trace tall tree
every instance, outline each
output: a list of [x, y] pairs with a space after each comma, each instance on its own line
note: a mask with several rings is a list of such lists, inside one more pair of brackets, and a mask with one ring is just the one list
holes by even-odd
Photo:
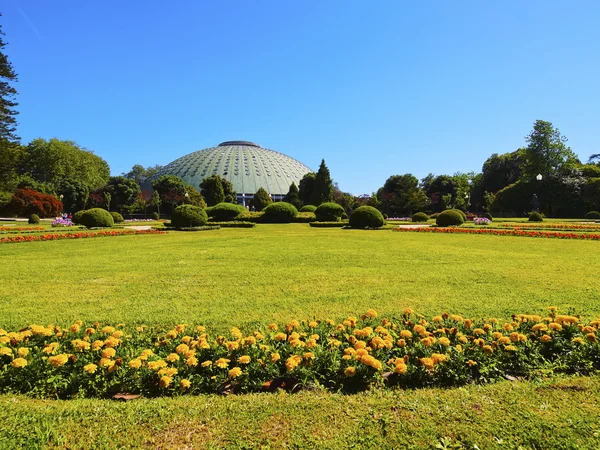
[[303, 176], [299, 183], [299, 197], [303, 205], [309, 205], [311, 200], [315, 186], [315, 179], [316, 175], [312, 171]]
[[302, 208], [302, 203], [299, 197], [299, 190], [295, 183], [293, 181], [289, 188], [288, 193], [284, 196], [283, 201], [284, 201], [293, 205], [298, 209]]
[[139, 164], [135, 164], [129, 172], [122, 174], [126, 178], [134, 180], [141, 186], [151, 177], [157, 174], [163, 166], [160, 165], [150, 166], [146, 168]]
[[185, 203], [186, 183], [181, 178], [174, 175], [164, 175], [153, 182], [152, 186], [155, 191], [159, 193], [161, 202], [165, 214], [169, 215], [176, 206]]
[[10, 84], [17, 81], [17, 76], [7, 56], [4, 52], [6, 45], [3, 39], [5, 35], [2, 31], [0, 25], [0, 140], [5, 140], [11, 142], [18, 142], [19, 138], [16, 134], [16, 129], [17, 125], [16, 116], [18, 113], [15, 109], [18, 104], [15, 100], [17, 93], [16, 89]]
[[273, 202], [272, 199], [268, 193], [264, 188], [260, 187], [254, 195], [253, 200], [252, 198], [251, 204], [257, 211], [261, 211], [267, 206]]
[[541, 120], [537, 120], [534, 124], [533, 129], [525, 139], [528, 145], [525, 150], [525, 155], [526, 159], [524, 167], [524, 176], [531, 179], [538, 174], [548, 176], [557, 173], [567, 174], [575, 165], [579, 163], [578, 159], [570, 147], [566, 147], [567, 138], [561, 134], [557, 128], [554, 128], [551, 122]]
[[133, 204], [137, 199], [137, 197], [141, 192], [140, 186], [133, 179], [129, 179], [122, 176], [115, 177], [110, 177], [109, 181], [104, 188], [104, 192], [109, 192], [112, 200], [112, 206], [118, 210], [121, 211]]
[[525, 149], [518, 149], [516, 151], [499, 155], [494, 153], [484, 162], [482, 170], [482, 178], [480, 184], [481, 191], [487, 191], [493, 193], [519, 180], [522, 176], [522, 167], [525, 162]]
[[217, 204], [225, 201], [225, 193], [221, 177], [216, 175], [204, 179], [200, 185], [201, 193], [205, 199], [208, 206], [213, 206]]
[[329, 170], [326, 165], [323, 158], [319, 168], [320, 169], [316, 172], [314, 189], [311, 198], [311, 204], [317, 206], [324, 202], [332, 201], [333, 185]]
[[395, 175], [388, 178], [383, 186], [378, 192], [378, 198], [381, 202], [381, 208], [383, 212], [391, 216], [395, 216], [407, 214], [411, 214], [417, 210], [422, 209], [427, 201], [427, 197], [418, 186], [418, 179], [411, 174]]

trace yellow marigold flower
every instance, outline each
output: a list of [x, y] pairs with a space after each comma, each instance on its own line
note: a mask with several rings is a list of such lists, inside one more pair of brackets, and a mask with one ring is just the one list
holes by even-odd
[[303, 358], [308, 360], [310, 359], [314, 359], [315, 356], [314, 353], [310, 352], [307, 352], [303, 354]]
[[468, 360], [467, 363], [470, 367], [476, 366], [477, 364], [478, 363], [472, 360]]
[[542, 335], [540, 339], [542, 343], [547, 343], [552, 341], [552, 337], [550, 335], [546, 334], [544, 335]]
[[116, 350], [113, 348], [107, 348], [103, 350], [101, 354], [102, 358], [104, 358], [108, 359], [113, 358], [116, 354]]
[[[510, 343], [511, 342], [511, 338], [506, 336], [504, 336], [499, 339], [498, 338], [498, 343], [501, 344], [506, 345]], [[517, 342], [518, 340], [518, 333], [517, 335]]]
[[157, 374], [159, 375], [157, 376], [162, 376], [164, 375], [172, 377], [178, 373], [178, 370], [175, 368], [170, 367], [166, 367], [159, 370]]
[[212, 365], [212, 361], [208, 360], [206, 361], [204, 361], [201, 365], [201, 367], [206, 368], [206, 367], [210, 367]]
[[230, 360], [225, 358], [219, 358], [215, 363], [216, 367], [217, 367], [221, 369], [226, 369], [228, 366], [230, 362]]
[[430, 371], [434, 369], [435, 361], [431, 358], [425, 357], [427, 358], [419, 358], [419, 359], [421, 363], [425, 368], [425, 369]]
[[595, 333], [596, 330], [595, 329], [593, 326], [588, 326], [590, 325], [583, 327], [582, 332], [586, 334], [589, 333]]
[[576, 324], [580, 321], [577, 317], [564, 315], [557, 315], [555, 319], [556, 322], [564, 324]]
[[458, 351], [460, 353], [464, 352], [463, 351], [462, 345], [458, 344], [455, 347], [456, 351]]
[[272, 331], [276, 331], [278, 328], [277, 324], [273, 323], [271, 323], [268, 328]]
[[107, 347], [115, 347], [121, 344], [122, 340], [118, 339], [111, 336], [104, 341], [104, 345]]
[[483, 328], [486, 333], [490, 331], [492, 328], [493, 327], [489, 324], [485, 324]]
[[484, 353], [488, 355], [493, 353], [493, 348], [489, 345], [484, 345], [483, 348]]
[[243, 364], [248, 364], [252, 361], [251, 360], [250, 356], [246, 355], [243, 355], [237, 359], [238, 363]]
[[75, 323], [70, 326], [70, 331], [74, 333], [78, 333], [80, 330], [81, 326], [79, 324]]
[[138, 369], [141, 367], [142, 363], [142, 361], [138, 359], [131, 359], [133, 360], [129, 361], [128, 366], [133, 369]]
[[537, 332], [537, 331], [541, 331], [543, 332], [547, 330], [548, 328], [545, 324], [541, 323], [538, 323], [532, 327], [532, 331]]
[[586, 333], [586, 337], [588, 341], [588, 342], [592, 343], [596, 343], [597, 342], [597, 338], [595, 334], [593, 333], [588, 333], [587, 335]]
[[12, 361], [12, 366], [15, 368], [21, 368], [26, 366], [27, 364], [27, 360], [21, 357], [17, 358]]
[[178, 335], [179, 334], [174, 328], [173, 330], [169, 330], [165, 335], [167, 339], [175, 339]]
[[428, 347], [430, 347], [435, 343], [435, 339], [431, 337], [427, 337], [422, 339], [421, 338], [421, 342], [424, 346]]
[[572, 343], [584, 344], [584, 342], [583, 338], [579, 337], [577, 337], [572, 339]]
[[306, 347], [309, 348], [316, 348], [318, 345], [315, 339], [309, 339], [306, 344]]
[[185, 331], [187, 324], [180, 324], [176, 326], [175, 329], [178, 333], [183, 333]]
[[160, 381], [159, 383], [161, 388], [167, 388], [172, 382], [172, 377], [166, 376], [167, 375], [160, 377]]
[[189, 389], [191, 385], [191, 383], [190, 381], [186, 379], [182, 379], [180, 382], [180, 388], [183, 390]]
[[96, 351], [97, 350], [101, 349], [104, 345], [104, 341], [100, 340], [95, 340], [92, 344], [92, 350]]
[[464, 322], [464, 324], [465, 328], [471, 329], [469, 328], [471, 328], [473, 323], [471, 319], [466, 319]]
[[259, 331], [255, 331], [254, 333], [256, 341], [257, 340], [262, 340], [264, 339], [264, 335], [260, 332]]
[[232, 327], [230, 331], [231, 335], [237, 340], [240, 340], [243, 336], [243, 335], [239, 328], [235, 327]]
[[348, 355], [352, 355], [356, 353], [355, 352], [354, 348], [350, 347], [349, 347], [345, 349], [344, 350], [344, 354]]
[[405, 308], [403, 312], [404, 315], [409, 316], [414, 314], [414, 310], [411, 308]]
[[382, 363], [371, 355], [363, 355], [360, 360], [361, 363], [365, 365], [369, 366], [377, 370], [381, 370], [382, 366]]
[[370, 345], [373, 348], [377, 349], [381, 349], [387, 347], [387, 344], [385, 340], [378, 336], [376, 336], [371, 340]]
[[276, 362], [280, 360], [280, 356], [279, 353], [272, 353], [271, 356], [271, 362]]
[[140, 356], [137, 358], [143, 361], [147, 360], [149, 356], [151, 356], [154, 354], [152, 350], [151, 349], [147, 349], [142, 351]]
[[176, 353], [171, 353], [165, 358], [168, 362], [172, 362], [171, 363], [179, 360], [180, 358], [180, 356]]
[[186, 360], [186, 365], [189, 367], [194, 367], [198, 365], [198, 359], [194, 356], [188, 356]]
[[288, 332], [298, 328], [301, 326], [297, 320], [293, 320], [285, 326]]
[[180, 344], [175, 349], [177, 354], [183, 354], [189, 351], [190, 350], [188, 345], [184, 344]]
[[415, 325], [413, 328], [414, 332], [415, 332], [422, 336], [426, 334], [426, 328], [421, 325]]
[[347, 339], [349, 343], [353, 344], [357, 342], [357, 340], [355, 336], [351, 335], [350, 334]]
[[461, 315], [451, 314], [449, 317], [450, 320], [458, 322], [462, 322], [464, 320]]
[[102, 332], [105, 334], [113, 334], [111, 333], [115, 332], [115, 328], [110, 326], [106, 326], [102, 328]]
[[275, 340], [278, 341], [283, 341], [287, 340], [287, 335], [284, 333], [280, 332], [275, 335]]
[[408, 339], [412, 338], [413, 335], [411, 331], [407, 330], [403, 330], [400, 332], [400, 336], [403, 338]]
[[521, 342], [526, 342], [527, 340], [527, 336], [523, 334], [519, 334], [518, 337], [518, 341]]
[[249, 336], [245, 338], [244, 338], [242, 342], [244, 346], [248, 346], [255, 345], [256, 343], [256, 338], [253, 336]]
[[404, 362], [400, 362], [396, 364], [394, 368], [394, 372], [400, 374], [405, 374], [407, 371], [407, 366]]
[[378, 315], [377, 311], [373, 309], [368, 309], [366, 313], [368, 317], [372, 318], [376, 318]]
[[96, 372], [98, 366], [95, 364], [88, 364], [83, 367], [83, 370], [89, 374], [92, 374]]
[[297, 355], [293, 355], [286, 360], [286, 364], [285, 364], [288, 371], [292, 371], [299, 365], [301, 361], [301, 357]]
[[360, 340], [356, 342], [355, 341], [354, 347], [357, 351], [359, 349], [363, 349], [367, 346], [365, 342]]
[[101, 358], [98, 364], [101, 367], [109, 367], [113, 365], [114, 363], [114, 361], [110, 359], [106, 358]]
[[47, 353], [52, 354], [59, 348], [59, 343], [57, 342], [52, 342], [44, 347], [42, 350], [43, 353]]
[[503, 328], [507, 331], [511, 331], [515, 328], [510, 324], [507, 323], [503, 325]]
[[358, 349], [355, 353], [355, 354], [358, 360], [359, 359], [363, 357], [363, 356], [368, 355], [368, 350], [366, 349]]
[[508, 345], [503, 348], [507, 351], [511, 351], [512, 352], [517, 351], [517, 348], [515, 346], [511, 345]]
[[347, 377], [352, 377], [356, 374], [356, 370], [355, 367], [347, 367], [344, 372], [344, 375]]
[[25, 347], [20, 347], [17, 352], [17, 353], [19, 357], [24, 357], [28, 355], [29, 353], [29, 348]]
[[442, 337], [438, 339], [438, 341], [441, 345], [447, 347], [451, 345], [450, 340], [446, 337]]
[[404, 339], [401, 339], [397, 340], [396, 344], [400, 347], [402, 347], [406, 346], [406, 340]]
[[473, 334], [477, 335], [481, 335], [485, 334], [485, 331], [484, 330], [480, 328], [477, 328], [473, 330]]
[[147, 366], [149, 370], [153, 370], [157, 371], [167, 366], [167, 363], [163, 360], [158, 360], [156, 361], [152, 361], [148, 362]]
[[309, 321], [308, 323], [308, 327], [313, 328], [314, 328], [318, 327], [318, 323], [315, 321]]
[[59, 355], [48, 357], [48, 362], [54, 367], [58, 367], [62, 366], [68, 362], [69, 356], [70, 355], [64, 354], [59, 354]]
[[468, 339], [464, 336], [460, 336], [458, 339], [460, 342], [464, 344], [468, 342]]
[[555, 331], [561, 331], [562, 329], [562, 325], [558, 323], [554, 322], [552, 322], [548, 324], [548, 326], [549, 328]]
[[90, 343], [84, 340], [76, 339], [71, 342], [71, 343], [75, 350], [81, 352], [81, 351], [90, 350]]
[[239, 347], [239, 342], [237, 341], [227, 341], [223, 344], [227, 347], [228, 351], [233, 351], [238, 349]]
[[260, 344], [259, 347], [261, 351], [266, 353], [267, 352], [271, 349], [270, 348], [269, 346], [264, 344]]
[[344, 355], [343, 354], [342, 359], [347, 360], [349, 360], [353, 358], [353, 355], [346, 355], [348, 354]]
[[0, 356], [8, 356], [12, 355], [12, 351], [10, 348], [4, 347], [0, 347]]

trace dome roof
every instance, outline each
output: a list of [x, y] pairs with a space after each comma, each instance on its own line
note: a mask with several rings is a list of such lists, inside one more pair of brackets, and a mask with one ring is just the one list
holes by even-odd
[[310, 168], [296, 160], [281, 153], [263, 148], [254, 143], [246, 141], [226, 141], [215, 147], [205, 149], [194, 152], [177, 159], [164, 167], [154, 178], [164, 175], [176, 175], [199, 190], [200, 183], [206, 178], [217, 175], [231, 182], [235, 191], [239, 194], [254, 194], [261, 186], [272, 195], [286, 195], [292, 182], [298, 185], [301, 178], [307, 173], [312, 172]]

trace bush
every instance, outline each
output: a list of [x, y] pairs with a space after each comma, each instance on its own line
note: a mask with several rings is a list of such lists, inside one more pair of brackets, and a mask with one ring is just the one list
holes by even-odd
[[345, 212], [342, 206], [336, 203], [332, 202], [326, 202], [318, 206], [315, 211], [315, 214], [317, 221], [324, 222], [329, 222], [340, 221], [342, 216]]
[[31, 214], [28, 220], [28, 223], [31, 224], [38, 224], [40, 223], [40, 219], [38, 215], [36, 214]]
[[153, 220], [158, 221], [160, 218], [159, 214], [157, 212], [153, 212], [151, 216]]
[[209, 217], [213, 218], [217, 222], [225, 222], [234, 220], [238, 216], [242, 213], [248, 212], [244, 206], [230, 203], [223, 202], [216, 205], [210, 208]]
[[286, 202], [277, 202], [267, 206], [263, 211], [262, 221], [266, 223], [292, 223], [298, 214], [297, 209], [292, 205]]
[[294, 221], [294, 222], [299, 223], [310, 223], [316, 221], [316, 217], [314, 213], [310, 212], [299, 212]]
[[256, 223], [260, 222], [261, 219], [263, 215], [263, 212], [256, 212], [246, 211], [238, 215], [235, 219], [235, 221], [249, 222]]
[[491, 221], [493, 221], [493, 216], [488, 212], [484, 214], [484, 217]]
[[314, 213], [316, 211], [317, 207], [313, 205], [304, 205], [299, 211], [300, 213], [305, 212], [310, 212]]
[[358, 228], [362, 229], [369, 228], [377, 228], [382, 227], [385, 223], [384, 218], [380, 211], [373, 207], [369, 206], [362, 206], [354, 210], [350, 218], [349, 223], [351, 228]]
[[72, 223], [75, 224], [81, 224], [81, 218], [83, 215], [87, 210], [81, 210], [73, 214], [72, 219]]
[[116, 212], [110, 212], [111, 216], [113, 217], [114, 223], [120, 223], [124, 222], [124, 218], [123, 217], [120, 213]]
[[41, 193], [27, 188], [17, 189], [13, 195], [9, 203], [5, 205], [5, 210], [10, 214], [22, 217], [27, 217], [33, 214], [43, 217], [55, 217], [59, 215], [63, 209], [63, 204], [53, 196]]
[[345, 212], [344, 212], [341, 217], [342, 220], [348, 220], [349, 218], [348, 214]]
[[185, 204], [175, 208], [172, 214], [171, 221], [171, 226], [178, 228], [182, 228], [203, 227], [208, 221], [208, 217], [205, 211], [201, 207]]
[[383, 217], [386, 221], [389, 217], [388, 215], [384, 213], [383, 216]]
[[237, 221], [229, 222], [207, 222], [208, 227], [209, 226], [214, 226], [224, 228], [252, 228], [256, 226], [256, 223], [252, 222], [243, 221], [235, 220]]
[[432, 219], [437, 219], [437, 217], [438, 217], [440, 213], [433, 213], [429, 216], [431, 220]]
[[543, 220], [543, 218], [541, 214], [537, 212], [533, 212], [529, 217], [528, 221], [529, 220], [531, 222], [542, 222]]
[[412, 220], [414, 222], [426, 222], [429, 220], [429, 216], [426, 214], [422, 212], [418, 212], [414, 214], [413, 213]]
[[600, 219], [600, 212], [596, 211], [589, 211], [585, 216], [586, 219], [592, 219], [596, 220]]
[[463, 220], [463, 223], [467, 221], [467, 217], [465, 213], [461, 210], [455, 208], [451, 210], [454, 211], [458, 212], [461, 216]]
[[451, 210], [446, 210], [442, 212], [437, 216], [436, 220], [436, 224], [441, 227], [454, 226], [458, 226], [463, 224], [465, 220], [458, 210], [450, 209]]
[[102, 227], [112, 227], [114, 224], [114, 220], [111, 214], [107, 211], [101, 208], [93, 208], [86, 211], [82, 214], [80, 221], [81, 224], [89, 228]]

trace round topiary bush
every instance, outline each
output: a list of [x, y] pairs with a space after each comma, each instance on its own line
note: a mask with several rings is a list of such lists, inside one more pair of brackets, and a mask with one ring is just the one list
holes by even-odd
[[491, 221], [493, 221], [493, 219], [492, 215], [488, 212], [489, 213], [485, 213], [484, 216], [486, 218]]
[[31, 224], [38, 224], [40, 223], [40, 219], [38, 215], [36, 214], [31, 214], [28, 220], [28, 223]]
[[529, 219], [528, 220], [532, 222], [541, 222], [543, 221], [543, 217], [540, 213], [536, 212], [533, 212], [529, 217]]
[[345, 212], [344, 212], [341, 217], [342, 220], [348, 220], [349, 218], [348, 214]]
[[430, 215], [430, 219], [437, 219], [437, 218], [439, 215], [439, 213], [433, 213]]
[[89, 228], [104, 227], [112, 227], [114, 224], [114, 220], [112, 216], [108, 211], [101, 208], [94, 208], [89, 210], [85, 211], [81, 217], [80, 223], [85, 226]]
[[220, 203], [210, 208], [207, 214], [214, 219], [215, 222], [219, 222], [221, 221], [225, 222], [234, 220], [240, 214], [247, 211], [244, 206], [230, 203], [224, 203]]
[[413, 213], [412, 220], [414, 222], [426, 222], [429, 220], [429, 216], [426, 214], [422, 212], [418, 212], [414, 214]]
[[461, 210], [454, 208], [453, 207], [452, 211], [456, 211], [461, 215], [463, 219], [463, 223], [467, 221], [467, 217], [465, 213]]
[[124, 218], [123, 217], [120, 213], [116, 212], [110, 212], [111, 216], [113, 217], [114, 223], [120, 223], [124, 222]]
[[159, 214], [157, 212], [153, 212], [151, 216], [152, 219], [156, 221], [158, 221], [160, 218]]
[[317, 221], [322, 222], [331, 222], [340, 221], [343, 214], [345, 212], [343, 207], [337, 203], [331, 202], [323, 203], [316, 208], [315, 213]]
[[313, 205], [305, 205], [298, 211], [301, 212], [312, 212], [314, 213], [316, 211], [317, 207]]
[[205, 226], [208, 221], [208, 217], [205, 211], [201, 207], [186, 204], [176, 207], [171, 216], [171, 225], [177, 228], [188, 228]]
[[370, 228], [377, 228], [382, 227], [385, 223], [384, 218], [380, 211], [373, 207], [369, 206], [362, 206], [354, 210], [349, 220], [349, 225], [353, 228], [361, 229]]
[[589, 211], [585, 216], [586, 219], [592, 219], [596, 220], [600, 219], [600, 212], [596, 211]]
[[260, 221], [267, 223], [289, 223], [293, 222], [298, 213], [297, 209], [291, 204], [286, 202], [277, 202], [269, 205], [263, 210], [263, 214]]
[[81, 218], [83, 215], [87, 210], [81, 210], [73, 214], [72, 219], [72, 223], [75, 224], [81, 224]]
[[436, 220], [436, 224], [441, 227], [454, 226], [459, 226], [463, 224], [465, 220], [458, 210], [450, 209], [451, 210], [446, 210], [442, 212], [437, 216]]

